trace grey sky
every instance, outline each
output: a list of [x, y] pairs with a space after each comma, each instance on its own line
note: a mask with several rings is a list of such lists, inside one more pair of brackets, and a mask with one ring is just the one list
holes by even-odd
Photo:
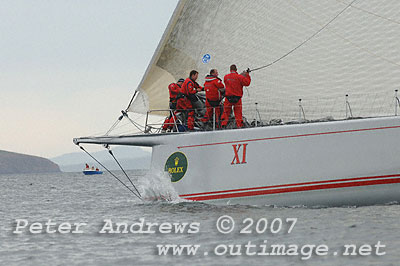
[[49, 157], [78, 150], [72, 143], [72, 138], [106, 131], [118, 116], [120, 111], [126, 107], [145, 70], [178, 1], [174, 0], [127, 0], [107, 1], [103, 0], [89, 1], [30, 1], [2, 0], [0, 7], [0, 149]]

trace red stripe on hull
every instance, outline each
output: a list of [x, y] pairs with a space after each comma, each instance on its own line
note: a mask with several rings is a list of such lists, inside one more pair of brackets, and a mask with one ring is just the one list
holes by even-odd
[[223, 193], [224, 193], [253, 190], [260, 190], [265, 189], [282, 187], [306, 185], [319, 184], [337, 182], [353, 181], [357, 180], [374, 179], [378, 179], [396, 177], [400, 177], [400, 174], [395, 174], [393, 175], [374, 176], [364, 177], [350, 178], [342, 179], [330, 180], [320, 181], [308, 182], [298, 183], [288, 184], [278, 185], [268, 186], [258, 187], [248, 188], [236, 189], [219, 191], [207, 192], [188, 194], [179, 195], [182, 197], [186, 197], [204, 195]]
[[[350, 187], [369, 186], [374, 185], [389, 184], [400, 183], [400, 178], [394, 178], [392, 179], [375, 180], [365, 181], [360, 181], [343, 183], [327, 184], [306, 186], [290, 188], [270, 189], [271, 190], [251, 191], [243, 192], [224, 194], [214, 195], [202, 196], [186, 198], [184, 199], [195, 201], [200, 201], [221, 199], [234, 198], [255, 196], [284, 193], [295, 192], [309, 191], [327, 189], [343, 188]], [[182, 194], [181, 197], [185, 197]]]
[[370, 131], [388, 129], [400, 128], [400, 126], [391, 126], [389, 127], [370, 128], [364, 129], [358, 129], [339, 131], [325, 132], [315, 133], [296, 135], [283, 136], [275, 137], [252, 139], [245, 140], [231, 141], [214, 143], [200, 144], [196, 145], [180, 146], [176, 147], [179, 149], [196, 147], [211, 146], [215, 145], [228, 144], [245, 142], [249, 142], [267, 140], [271, 140], [282, 139], [291, 138], [306, 137], [311, 136], [326, 135], [333, 134], [348, 133], [353, 132]]

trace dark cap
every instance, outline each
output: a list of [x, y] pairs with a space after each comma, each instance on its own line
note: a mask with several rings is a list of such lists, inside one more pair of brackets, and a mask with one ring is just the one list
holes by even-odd
[[186, 81], [182, 78], [181, 78], [176, 82], [183, 82]]

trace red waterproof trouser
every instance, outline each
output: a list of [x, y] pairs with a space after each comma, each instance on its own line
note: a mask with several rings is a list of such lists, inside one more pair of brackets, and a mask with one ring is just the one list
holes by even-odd
[[166, 118], [163, 124], [162, 128], [163, 130], [172, 129], [175, 124], [176, 120], [176, 117], [174, 112], [173, 114]]
[[241, 99], [236, 103], [232, 103], [227, 100], [229, 99], [225, 99], [224, 106], [224, 112], [222, 118], [222, 126], [226, 126], [228, 122], [232, 109], [232, 107], [233, 105], [234, 113], [236, 121], [237, 128], [241, 128], [243, 124], [242, 115], [242, 103]]
[[193, 130], [194, 128], [194, 116], [195, 112], [194, 111], [191, 103], [189, 99], [185, 98], [179, 98], [177, 102], [177, 111], [182, 110], [187, 110], [188, 112], [188, 118], [187, 123], [188, 129]]
[[213, 113], [213, 109], [215, 109], [215, 118], [217, 126], [218, 126], [219, 120], [219, 118], [221, 114], [220, 106], [214, 107], [211, 106], [207, 100], [206, 103], [206, 110], [207, 110], [205, 115], [202, 121], [205, 122], [209, 121], [211, 119], [213, 121], [214, 114]]
[[177, 104], [177, 102], [175, 98], [175, 102], [170, 102], [170, 113], [169, 117], [166, 118], [162, 126], [162, 128], [163, 130], [172, 129], [175, 124], [176, 120], [176, 116], [175, 116]]

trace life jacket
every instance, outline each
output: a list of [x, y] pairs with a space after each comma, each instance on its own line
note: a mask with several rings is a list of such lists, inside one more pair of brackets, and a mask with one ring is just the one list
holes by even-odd
[[186, 97], [192, 102], [196, 102], [198, 100], [196, 96], [194, 95], [197, 93], [197, 89], [200, 88], [201, 88], [198, 83], [189, 78], [187, 78], [182, 85], [179, 91], [182, 94]]
[[181, 87], [178, 91], [186, 96], [188, 96], [190, 93], [193, 94], [195, 93], [194, 84], [194, 83], [190, 78], [186, 78]]
[[172, 83], [168, 86], [170, 98], [170, 102], [174, 103], [176, 102], [180, 87], [177, 83]]
[[216, 102], [221, 100], [222, 99], [222, 95], [219, 89], [220, 89], [224, 88], [224, 84], [223, 84], [221, 79], [212, 75], [207, 75], [205, 79], [204, 88], [204, 89], [206, 93], [206, 97], [209, 102]]
[[226, 89], [225, 93], [226, 97], [231, 96], [233, 96], [242, 97], [243, 93], [243, 86], [249, 86], [251, 81], [251, 79], [249, 73], [245, 72], [245, 74], [239, 74], [235, 71], [231, 71], [231, 73], [224, 76], [224, 81]]

